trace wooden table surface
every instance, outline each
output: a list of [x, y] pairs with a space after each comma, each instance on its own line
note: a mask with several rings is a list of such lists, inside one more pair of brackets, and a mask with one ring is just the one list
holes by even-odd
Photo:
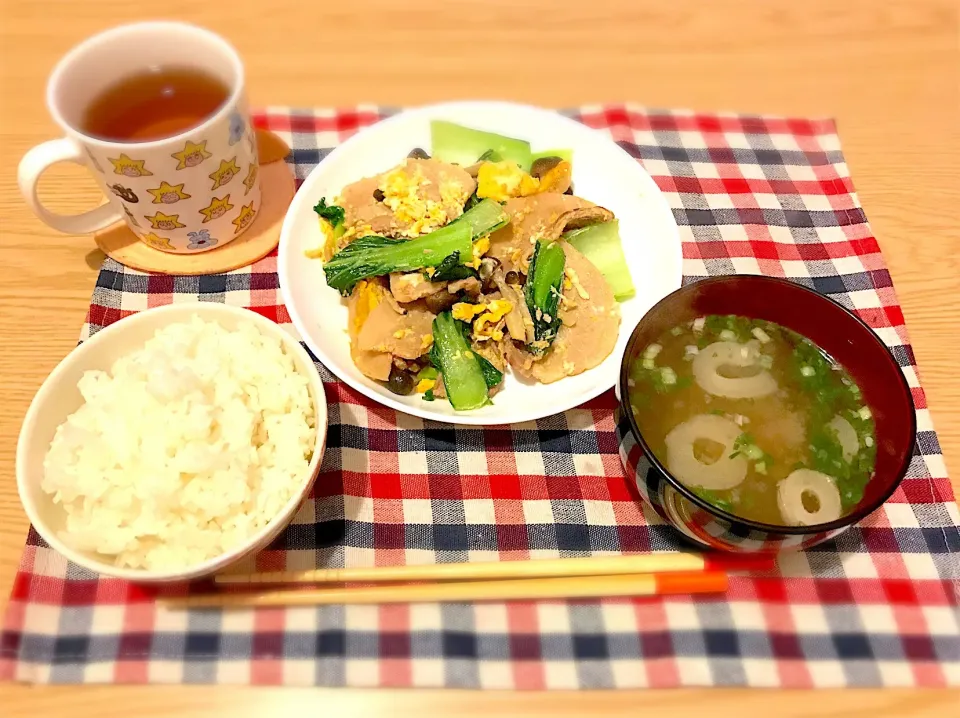
[[[960, 305], [960, 187], [958, 10], [956, 0], [715, 0], [706, 3], [683, 0], [446, 0], [360, 0], [308, 3], [297, 0], [169, 0], [159, 5], [118, 0], [0, 0], [0, 241], [4, 268], [0, 303], [0, 604], [8, 594], [28, 526], [14, 487], [14, 447], [22, 414], [45, 376], [75, 344], [102, 257], [90, 238], [59, 236], [33, 217], [20, 199], [15, 179], [18, 160], [29, 147], [58, 134], [44, 107], [44, 83], [55, 61], [76, 42], [113, 24], [163, 15], [198, 22], [229, 38], [245, 59], [252, 105], [342, 106], [364, 101], [403, 106], [447, 99], [499, 98], [557, 107], [603, 101], [631, 101], [653, 106], [836, 117], [851, 173], [899, 291], [935, 422], [949, 464], [960, 462], [960, 383], [955, 381], [960, 345], [955, 323]], [[622, 714], [661, 710], [680, 715], [739, 711], [779, 716], [936, 715], [957, 701], [957, 692], [863, 691], [790, 692], [734, 690], [541, 694], [176, 687], [0, 687], [0, 703], [8, 715], [90, 717], [179, 715], [185, 718], [229, 710], [232, 717], [290, 714], [298, 707], [327, 715], [405, 715], [415, 711], [468, 716]], [[94, 183], [77, 167], [57, 167], [45, 175], [41, 195], [59, 211], [77, 212], [98, 202]]]

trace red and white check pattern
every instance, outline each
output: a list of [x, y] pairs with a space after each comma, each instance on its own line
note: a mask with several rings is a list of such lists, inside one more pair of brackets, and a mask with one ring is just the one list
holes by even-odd
[[[772, 274], [805, 283], [853, 308], [891, 348], [911, 384], [918, 415], [918, 445], [905, 482], [884, 508], [831, 543], [782, 558], [777, 576], [734, 576], [727, 596], [504, 604], [329, 607], [240, 611], [166, 612], [144, 588], [86, 573], [51, 550], [31, 530], [0, 635], [0, 678], [34, 682], [157, 682], [537, 689], [617, 688], [734, 685], [781, 687], [876, 686], [937, 686], [960, 684], [959, 517], [889, 274], [855, 195], [833, 121], [648, 110], [633, 106], [592, 106], [570, 114], [611, 137], [645, 165], [667, 197], [682, 232], [685, 281], [732, 272]], [[624, 479], [614, 430], [612, 393], [557, 417], [510, 427], [456, 428], [416, 419], [373, 404], [323, 371], [330, 408], [329, 446], [314, 493], [279, 541], [248, 563], [259, 569], [527, 558], [683, 549], [676, 535], [640, 504], [636, 488]], [[82, 337], [133, 312], [172, 302], [220, 301], [246, 306], [289, 326], [277, 289], [274, 255], [235, 273], [198, 278], [143, 275], [108, 260], [102, 268]], [[293, 149], [290, 166], [300, 180], [336, 144], [389, 112], [372, 106], [335, 111], [270, 108], [254, 121], [281, 134]]]

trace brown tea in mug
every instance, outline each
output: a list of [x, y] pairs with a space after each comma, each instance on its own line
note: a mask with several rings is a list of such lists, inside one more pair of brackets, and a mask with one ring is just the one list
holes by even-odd
[[81, 120], [80, 129], [87, 135], [114, 142], [141, 142], [167, 138], [197, 126], [217, 111], [229, 98], [229, 88], [216, 77], [194, 68], [178, 67], [158, 67], [148, 69], [129, 76], [110, 86], [91, 102]]

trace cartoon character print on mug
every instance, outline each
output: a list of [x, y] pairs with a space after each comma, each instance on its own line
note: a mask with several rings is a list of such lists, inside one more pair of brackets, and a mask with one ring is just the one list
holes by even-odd
[[257, 155], [253, 128], [248, 126], [241, 109], [230, 114], [226, 120], [203, 130], [203, 136], [185, 136], [183, 143], [174, 153], [148, 148], [141, 149], [134, 145], [122, 152], [88, 152], [91, 171], [97, 174], [111, 195], [111, 201], [117, 202], [140, 238], [153, 248], [166, 252], [187, 253], [202, 252], [223, 244], [238, 236], [251, 225], [260, 206]]

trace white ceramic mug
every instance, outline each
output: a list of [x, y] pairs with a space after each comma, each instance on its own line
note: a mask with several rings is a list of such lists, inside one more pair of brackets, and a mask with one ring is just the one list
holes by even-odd
[[[174, 22], [147, 22], [118, 27], [93, 36], [70, 51], [55, 67], [47, 86], [47, 108], [66, 136], [34, 147], [21, 160], [17, 178], [25, 200], [40, 219], [53, 228], [69, 234], [95, 233], [122, 219], [140, 239], [155, 249], [175, 253], [194, 253], [220, 247], [236, 238], [251, 225], [261, 204], [256, 138], [247, 113], [243, 66], [237, 53], [223, 38], [196, 26]], [[113, 141], [87, 135], [79, 127], [84, 111], [95, 98], [120, 80], [158, 66], [195, 68], [220, 80], [228, 89], [228, 99], [214, 113], [194, 127], [170, 137], [151, 141]], [[108, 199], [108, 204], [78, 215], [66, 216], [47, 211], [36, 196], [39, 176], [48, 167], [64, 160], [88, 166]]]

